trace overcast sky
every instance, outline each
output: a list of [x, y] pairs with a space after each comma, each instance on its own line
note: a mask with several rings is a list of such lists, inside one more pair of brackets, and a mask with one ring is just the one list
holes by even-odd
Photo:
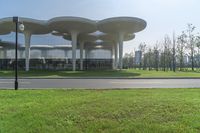
[[[133, 40], [125, 43], [124, 48], [124, 52], [129, 52], [133, 51], [137, 47], [140, 42], [145, 42], [149, 45], [153, 45], [157, 41], [161, 41], [166, 34], [172, 35], [173, 30], [178, 34], [183, 30], [185, 30], [187, 23], [193, 23], [197, 28], [197, 32], [200, 28], [200, 0], [0, 0], [0, 18], [6, 17], [17, 16], [27, 17], [31, 18], [47, 20], [54, 17], [63, 16], [74, 16], [83, 17], [91, 19], [98, 20], [107, 18], [112, 17], [123, 16], [138, 17], [143, 19], [147, 21], [147, 28], [143, 31], [136, 34], [136, 38]], [[39, 41], [40, 42], [48, 44], [49, 43], [54, 43], [54, 41], [45, 36], [46, 37], [33, 37], [32, 43], [35, 44]], [[11, 42], [13, 38], [12, 34], [7, 36], [0, 36], [0, 39], [5, 40], [11, 40]], [[59, 43], [65, 43], [65, 40], [59, 40]]]

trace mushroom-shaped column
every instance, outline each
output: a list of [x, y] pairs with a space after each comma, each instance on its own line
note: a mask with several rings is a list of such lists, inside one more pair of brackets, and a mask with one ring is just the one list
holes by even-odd
[[122, 31], [119, 32], [119, 36], [118, 39], [119, 37], [118, 43], [119, 41], [119, 69], [122, 69], [123, 67], [123, 44], [124, 34], [126, 34]]
[[78, 31], [71, 31], [72, 41], [72, 61], [73, 71], [76, 71], [76, 53], [77, 45], [77, 41]]
[[[19, 17], [19, 22], [24, 24], [25, 29], [23, 33], [24, 33], [25, 39], [25, 49], [26, 65], [26, 71], [29, 71], [29, 67], [30, 53], [30, 49], [31, 35], [36, 34], [46, 34], [50, 32], [48, 28], [47, 27], [46, 21], [38, 20], [27, 18], [25, 18]], [[7, 18], [0, 19], [0, 30], [3, 29], [5, 30], [3, 31], [9, 32], [7, 31], [11, 32], [15, 32], [15, 26], [13, 22], [13, 18], [11, 17]], [[21, 32], [20, 30], [19, 32]], [[2, 28], [3, 27], [5, 28]]]
[[29, 31], [25, 31], [24, 33], [25, 41], [25, 70], [28, 71], [29, 71], [29, 66], [30, 62], [29, 64], [30, 58], [30, 48], [31, 34]]
[[[114, 52], [115, 56], [114, 57], [114, 68], [117, 69], [118, 67], [118, 63], [119, 59], [118, 54], [119, 56], [119, 51], [118, 38], [120, 38], [116, 35], [112, 34], [105, 34], [98, 37], [101, 39], [101, 40], [111, 42], [109, 41], [113, 42], [113, 46], [112, 48]], [[131, 40], [135, 38], [135, 34], [125, 34], [123, 38], [123, 41], [127, 41]]]
[[83, 52], [84, 46], [84, 42], [80, 42], [80, 70], [83, 70]]
[[112, 57], [112, 69], [115, 69], [115, 58], [114, 60], [115, 56], [115, 51], [114, 47], [115, 47], [113, 43], [112, 48], [112, 55], [111, 53]]
[[66, 35], [63, 35], [63, 38], [67, 40], [71, 40], [72, 46], [72, 64], [73, 68], [72, 68], [74, 72], [76, 69], [76, 54], [77, 44], [77, 40], [79, 32], [75, 31], [77, 30], [73, 30], [69, 33], [71, 34], [69, 35], [65, 33], [62, 33]]
[[47, 23], [46, 21], [38, 20], [27, 18], [19, 18], [19, 21], [23, 23], [25, 28], [24, 33], [23, 31], [25, 38], [25, 51], [26, 67], [26, 71], [29, 71], [29, 65], [30, 63], [29, 64], [30, 56], [30, 50], [31, 36], [34, 35], [48, 34], [50, 31], [51, 30], [47, 27]]
[[98, 39], [97, 38], [95, 35], [89, 34], [80, 34], [78, 38], [80, 46], [80, 70], [83, 70], [83, 55], [84, 43], [87, 42], [92, 42]]
[[130, 17], [117, 17], [113, 18], [109, 18], [98, 22], [98, 30], [102, 31], [101, 32], [113, 34], [113, 35], [117, 36], [119, 45], [119, 69], [122, 69], [123, 67], [123, 63], [122, 59], [123, 55], [123, 42], [126, 34], [129, 34], [138, 32], [142, 30], [146, 27], [146, 22], [143, 20], [138, 18]]
[[117, 43], [114, 43], [114, 49], [115, 53], [114, 51], [115, 55], [114, 61], [115, 63], [115, 69], [119, 68], [118, 67], [118, 50], [119, 52]]
[[78, 35], [82, 33], [87, 33], [94, 32], [96, 29], [96, 22], [88, 19], [76, 17], [56, 17], [58, 18], [54, 18], [50, 20], [49, 21], [49, 26], [50, 26], [52, 30], [57, 31], [61, 33], [67, 33], [71, 34], [72, 44], [72, 59], [73, 71], [77, 70], [76, 69], [76, 51], [78, 39]]

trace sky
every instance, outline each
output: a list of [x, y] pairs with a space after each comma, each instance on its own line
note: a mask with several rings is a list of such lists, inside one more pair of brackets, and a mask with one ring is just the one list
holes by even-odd
[[[147, 23], [146, 29], [140, 32], [136, 33], [136, 37], [134, 40], [130, 41], [124, 43], [124, 53], [128, 53], [136, 50], [141, 42], [145, 42], [149, 46], [151, 46], [158, 42], [162, 41], [165, 35], [168, 34], [171, 38], [174, 31], [177, 36], [181, 31], [185, 30], [188, 23], [191, 23], [197, 27], [196, 29], [197, 33], [200, 29], [200, 16], [199, 18], [200, 11], [199, 7], [200, 3], [200, 0], [0, 0], [0, 18], [16, 16], [26, 17], [30, 18], [46, 20], [50, 19], [54, 17], [63, 16], [72, 16], [83, 17], [95, 20], [101, 20], [106, 18], [124, 16], [134, 17], [138, 17], [144, 19]], [[65, 40], [56, 38], [49, 38], [49, 36], [34, 36], [31, 42], [32, 44], [43, 43], [47, 44], [56, 43], [66, 43]], [[13, 41], [13, 34], [0, 37], [0, 39], [4, 40]], [[20, 35], [20, 41], [22, 42], [23, 35]]]

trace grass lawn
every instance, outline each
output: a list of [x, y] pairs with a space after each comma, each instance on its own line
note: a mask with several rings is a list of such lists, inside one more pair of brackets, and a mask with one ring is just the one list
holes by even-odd
[[[129, 69], [126, 69], [122, 70], [106, 70], [80, 71], [74, 71], [76, 72], [70, 71], [49, 71], [43, 70], [45, 71], [40, 70], [34, 71], [34, 70], [27, 72], [23, 71], [19, 71], [19, 76], [22, 77], [43, 77], [47, 78], [66, 77], [116, 77], [139, 78], [159, 77], [200, 77], [200, 72], [183, 72], [179, 71], [175, 72], [170, 71], [166, 72], [162, 71], [157, 71], [151, 70], [153, 71], [143, 70]], [[14, 76], [14, 72], [12, 71], [0, 71], [0, 77], [12, 77]]]
[[21, 90], [17, 91], [9, 90], [0, 90], [0, 133], [69, 133], [83, 132], [90, 133], [99, 133], [103, 132], [108, 133], [117, 133], [119, 132], [136, 133], [191, 133], [200, 132], [200, 89], [136, 89], [132, 90]]

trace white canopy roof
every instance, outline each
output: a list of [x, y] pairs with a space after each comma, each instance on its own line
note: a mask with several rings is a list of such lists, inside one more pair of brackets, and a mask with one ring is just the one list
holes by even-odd
[[[52, 35], [61, 36], [65, 39], [67, 40], [71, 40], [71, 31], [75, 31], [79, 33], [78, 37], [78, 41], [93, 42], [96, 40], [101, 40], [106, 42], [111, 41], [115, 41], [117, 38], [117, 32], [123, 31], [125, 33], [124, 36], [124, 41], [126, 41], [131, 40], [135, 38], [135, 33], [145, 29], [146, 25], [147, 25], [145, 21], [139, 18], [131, 17], [118, 17], [110, 18], [98, 21], [96, 21], [84, 18], [76, 17], [56, 17], [49, 20], [39, 20], [28, 18], [19, 17], [19, 21], [23, 23], [25, 27], [25, 31], [27, 31], [34, 35], [35, 34], [45, 34], [52, 33]], [[11, 32], [15, 32], [15, 26], [13, 22], [13, 18], [11, 17], [7, 17], [9, 18], [4, 18], [0, 19], [0, 35], [8, 34]]]

